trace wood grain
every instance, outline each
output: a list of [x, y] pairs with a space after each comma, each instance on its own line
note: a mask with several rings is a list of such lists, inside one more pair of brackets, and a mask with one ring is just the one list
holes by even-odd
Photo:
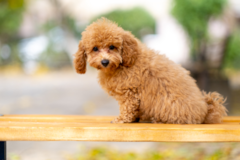
[[0, 117], [0, 141], [70, 141], [137, 141], [147, 141], [182, 142], [217, 142], [236, 141], [240, 141], [240, 117], [225, 117], [222, 124], [209, 124], [187, 125], [163, 124], [141, 123], [117, 124], [111, 124], [110, 121], [115, 117], [111, 116], [79, 116], [73, 115], [69, 116], [45, 115], [7, 115]]

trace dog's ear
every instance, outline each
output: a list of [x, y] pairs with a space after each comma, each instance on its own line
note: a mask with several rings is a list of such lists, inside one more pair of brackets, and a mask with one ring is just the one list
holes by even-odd
[[138, 43], [134, 36], [129, 32], [125, 32], [123, 35], [122, 53], [122, 62], [123, 66], [129, 67], [133, 65], [134, 64], [136, 59], [137, 59], [138, 51]]
[[75, 54], [74, 56], [75, 56], [74, 60], [73, 63], [74, 61], [74, 66], [77, 73], [84, 74], [86, 71], [86, 58], [88, 57], [86, 57], [84, 48], [83, 43], [81, 40], [79, 43], [78, 50]]

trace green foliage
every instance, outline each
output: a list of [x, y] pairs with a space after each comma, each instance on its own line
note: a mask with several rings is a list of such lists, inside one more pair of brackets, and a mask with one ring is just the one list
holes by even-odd
[[224, 7], [226, 3], [226, 0], [174, 0], [174, 6], [172, 10], [173, 15], [183, 27], [186, 31], [189, 37], [192, 44], [191, 45], [191, 52], [193, 56], [197, 56], [197, 54], [199, 54], [202, 43], [206, 43], [208, 35], [207, 30], [208, 22], [211, 17], [220, 15], [223, 11]]
[[65, 33], [63, 29], [59, 26], [54, 23], [48, 23], [45, 26], [46, 31], [45, 32], [45, 36], [46, 36], [48, 40], [48, 44], [46, 49], [38, 58], [38, 62], [46, 66], [51, 69], [58, 69], [64, 67], [70, 66], [71, 65], [71, 61], [70, 58], [64, 49], [64, 43]]
[[18, 1], [14, 0], [1, 0], [3, 1], [7, 1], [10, 8], [15, 9], [21, 8], [25, 5], [25, 1], [23, 0], [16, 0]]
[[10, 160], [20, 160], [20, 156], [15, 154], [10, 154], [9, 157]]
[[137, 38], [141, 38], [143, 35], [153, 33], [155, 32], [155, 20], [147, 11], [142, 8], [137, 7], [130, 10], [115, 10], [109, 13], [101, 15], [93, 19], [92, 21], [94, 21], [99, 18], [104, 17], [115, 22], [124, 29], [132, 32]]
[[240, 46], [239, 48], [240, 44], [240, 29], [236, 30], [235, 30], [230, 37], [228, 43], [226, 47], [226, 53], [225, 53], [226, 55], [224, 59], [224, 68], [239, 69], [240, 69]]
[[43, 30], [43, 32], [47, 32], [52, 29], [56, 27], [60, 27], [61, 28], [67, 32], [69, 32], [75, 36], [75, 38], [80, 39], [81, 37], [81, 32], [84, 31], [84, 30], [86, 26], [80, 26], [80, 27], [76, 25], [76, 21], [70, 16], [66, 14], [64, 14], [61, 16], [61, 20], [60, 23], [58, 19], [56, 19], [50, 20], [45, 23], [41, 26], [41, 30]]
[[126, 152], [126, 153], [103, 147], [97, 147], [99, 148], [94, 148], [87, 151], [81, 152], [83, 153], [77, 156], [69, 156], [68, 155], [67, 160], [197, 160], [226, 160], [230, 158], [231, 157], [232, 159], [231, 153], [233, 149], [234, 148], [230, 147], [221, 148], [210, 154], [208, 154], [199, 149], [194, 152], [190, 152], [187, 150], [183, 151], [179, 149], [174, 150], [170, 149], [162, 151], [148, 151], [144, 153]]
[[14, 1], [12, 0], [7, 1], [1, 0], [0, 3], [0, 50], [2, 46], [6, 45], [10, 47], [11, 52], [8, 58], [4, 58], [1, 54], [5, 54], [0, 52], [0, 65], [5, 65], [14, 63], [18, 64], [22, 62], [21, 61], [18, 55], [20, 53], [17, 49], [17, 45], [20, 39], [17, 33], [19, 28], [22, 21], [22, 13], [24, 9], [24, 4], [22, 0], [18, 0], [20, 1], [14, 3]]
[[66, 52], [62, 50], [60, 51], [58, 51], [54, 50], [54, 48], [53, 43], [52, 45], [50, 41], [50, 43], [47, 48], [45, 52], [42, 53], [38, 59], [38, 62], [43, 65], [48, 67], [50, 69], [60, 69], [66, 67], [71, 66], [71, 61], [69, 57]]
[[76, 37], [74, 38], [81, 39], [81, 32], [83, 32], [86, 26], [85, 25], [83, 26], [78, 26], [76, 25], [76, 21], [71, 17], [68, 15], [67, 14], [64, 18], [64, 22], [62, 22], [66, 25], [67, 25], [68, 30], [72, 32], [72, 34]]
[[9, 39], [9, 37], [16, 37], [16, 33], [18, 30], [20, 26], [22, 19], [22, 17], [23, 7], [13, 8], [9, 7], [8, 3], [4, 2], [0, 2], [0, 37], [0, 41], [5, 41]]

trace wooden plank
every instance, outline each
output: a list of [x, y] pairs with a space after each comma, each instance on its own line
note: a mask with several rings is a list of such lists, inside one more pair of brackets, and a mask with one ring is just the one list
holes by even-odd
[[13, 140], [30, 141], [66, 141], [70, 140], [75, 141], [146, 141], [191, 142], [217, 142], [236, 141], [240, 141], [240, 117], [225, 117], [222, 124], [209, 124], [187, 125], [165, 124], [140, 123], [118, 124], [111, 124], [110, 121], [115, 117], [111, 116], [78, 116], [74, 115], [70, 116], [44, 115], [7, 115], [0, 117], [0, 141], [9, 141]]

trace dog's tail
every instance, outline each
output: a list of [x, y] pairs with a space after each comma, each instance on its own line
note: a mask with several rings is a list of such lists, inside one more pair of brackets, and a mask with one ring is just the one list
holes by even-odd
[[208, 124], [212, 124], [221, 123], [223, 116], [226, 116], [227, 114], [227, 110], [224, 105], [226, 99], [223, 98], [223, 96], [216, 92], [209, 92], [208, 95], [205, 91], [202, 92], [206, 103], [207, 103], [208, 107], [208, 111], [204, 121], [203, 123]]

